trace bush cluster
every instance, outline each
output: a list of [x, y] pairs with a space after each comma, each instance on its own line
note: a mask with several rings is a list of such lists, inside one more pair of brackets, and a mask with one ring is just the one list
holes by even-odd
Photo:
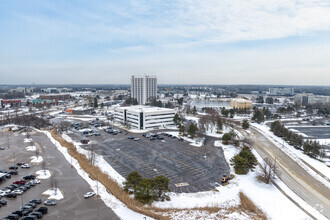
[[133, 193], [135, 199], [144, 204], [149, 204], [153, 202], [154, 201], [160, 201], [158, 200], [164, 201], [165, 199], [169, 199], [169, 197], [165, 194], [170, 191], [169, 190], [168, 186], [169, 182], [169, 178], [166, 177], [162, 175], [156, 177], [152, 179], [153, 178], [142, 178], [142, 177], [138, 172], [134, 171], [135, 172], [131, 172], [126, 178], [126, 180], [124, 183], [124, 189], [126, 192]]

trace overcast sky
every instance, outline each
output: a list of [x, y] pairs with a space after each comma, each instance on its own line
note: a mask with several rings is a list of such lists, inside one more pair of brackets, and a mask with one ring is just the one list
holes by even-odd
[[128, 84], [132, 74], [156, 74], [160, 84], [255, 84], [330, 85], [330, 1], [326, 0], [163, 0], [99, 0], [95, 1], [71, 0], [48, 0], [32, 1], [0, 0], [0, 84], [59, 83]]

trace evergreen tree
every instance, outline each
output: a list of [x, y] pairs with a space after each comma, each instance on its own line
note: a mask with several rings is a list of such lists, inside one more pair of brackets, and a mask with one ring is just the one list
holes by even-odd
[[98, 100], [95, 96], [94, 101], [93, 107], [96, 108], [98, 107]]
[[126, 176], [126, 181], [124, 183], [124, 190], [127, 191], [134, 190], [134, 189], [142, 180], [142, 176], [136, 171], [129, 173], [127, 177]]
[[249, 120], [244, 119], [246, 120], [243, 120], [242, 125], [243, 130], [244, 129], [248, 129], [250, 125], [248, 121]]
[[139, 183], [134, 189], [134, 195], [135, 199], [145, 204], [150, 203], [152, 202], [155, 194], [154, 186], [155, 186], [154, 180], [150, 178], [144, 178], [146, 179], [142, 179]]
[[197, 126], [193, 123], [191, 123], [188, 129], [188, 133], [192, 139], [193, 137], [194, 139], [195, 134], [196, 136], [196, 131], [198, 130]]
[[156, 192], [158, 198], [164, 198], [165, 194], [165, 193], [169, 191], [168, 184], [169, 186], [169, 178], [166, 177], [162, 175], [161, 175], [154, 178], [154, 188]]
[[218, 131], [222, 130], [223, 128], [223, 123], [220, 117], [218, 117], [217, 120], [217, 127]]

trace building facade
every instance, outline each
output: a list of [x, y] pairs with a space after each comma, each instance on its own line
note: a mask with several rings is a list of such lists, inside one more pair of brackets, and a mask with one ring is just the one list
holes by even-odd
[[294, 88], [269, 88], [269, 95], [278, 96], [290, 96], [294, 95]]
[[231, 108], [242, 109], [252, 109], [252, 101], [241, 98], [232, 98], [230, 101], [230, 106]]
[[155, 76], [149, 76], [145, 75], [143, 76], [139, 76], [133, 75], [131, 78], [131, 97], [135, 99], [137, 99], [139, 105], [143, 105], [149, 102], [151, 98], [155, 97], [156, 99], [157, 93], [157, 77]]
[[70, 99], [70, 95], [68, 94], [50, 94], [48, 95], [40, 95], [39, 99], [40, 99], [44, 100], [42, 99], [55, 100], [68, 100]]
[[116, 107], [114, 113], [114, 120], [135, 129], [142, 129], [159, 128], [170, 125], [174, 125], [173, 119], [176, 113], [173, 109], [153, 107], [141, 106], [133, 106], [129, 107]]

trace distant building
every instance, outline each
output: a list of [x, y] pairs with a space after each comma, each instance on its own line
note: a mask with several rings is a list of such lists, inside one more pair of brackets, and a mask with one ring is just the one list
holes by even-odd
[[59, 101], [57, 100], [68, 100], [70, 99], [70, 95], [68, 94], [50, 94], [46, 95], [39, 95], [41, 96], [38, 98], [42, 99], [55, 100]]
[[150, 101], [150, 99], [157, 96], [157, 77], [155, 76], [146, 76], [148, 75], [141, 76], [137, 76], [133, 75], [131, 78], [131, 97], [137, 99], [138, 103], [138, 104], [143, 105]]
[[45, 99], [34, 99], [30, 101], [32, 102], [31, 103], [34, 105], [41, 105], [54, 104], [58, 104], [58, 101], [54, 99], [53, 100]]
[[232, 98], [230, 101], [230, 106], [231, 108], [244, 109], [252, 109], [252, 101], [241, 98]]
[[70, 109], [65, 109], [65, 113], [75, 115], [81, 115], [88, 114], [92, 114], [93, 110], [93, 108], [84, 108], [76, 107], [78, 108]]
[[327, 96], [315, 95], [312, 93], [301, 93], [303, 94], [298, 94], [294, 97], [294, 101], [303, 106], [306, 106], [312, 104], [318, 104], [316, 103], [323, 104], [330, 103], [330, 96]]
[[158, 128], [170, 125], [174, 125], [173, 119], [176, 113], [174, 109], [162, 108], [145, 106], [141, 106], [119, 107], [115, 108], [114, 117], [116, 121], [129, 126], [136, 129], [143, 129]]
[[269, 88], [269, 95], [276, 96], [290, 96], [294, 95], [294, 88]]
[[15, 107], [20, 107], [22, 102], [20, 99], [1, 99], [0, 101], [0, 105], [2, 109], [3, 107], [4, 109], [5, 105], [10, 104], [10, 106]]

